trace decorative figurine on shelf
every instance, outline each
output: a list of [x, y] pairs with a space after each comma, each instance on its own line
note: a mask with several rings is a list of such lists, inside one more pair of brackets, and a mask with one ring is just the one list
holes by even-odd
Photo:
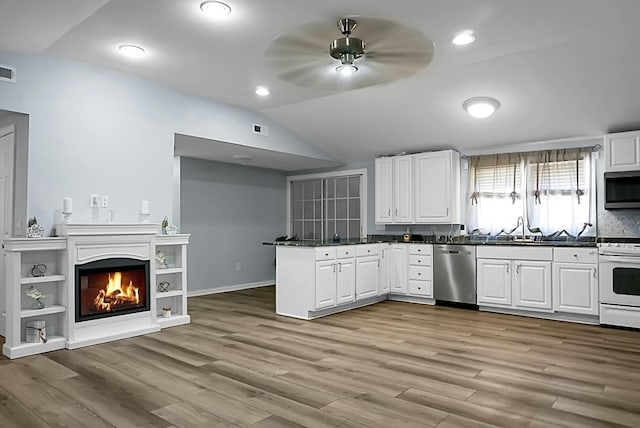
[[45, 276], [47, 268], [45, 264], [34, 264], [30, 272], [33, 277], [40, 277]]
[[177, 232], [177, 227], [169, 222], [167, 217], [165, 216], [163, 220], [161, 225], [162, 227], [162, 233], [168, 235], [175, 235]]
[[35, 216], [34, 217], [28, 220], [27, 234], [27, 238], [42, 238], [44, 235], [44, 228], [40, 225], [39, 225]]
[[156, 261], [158, 265], [158, 268], [162, 268], [164, 269], [168, 268], [168, 263], [166, 257], [161, 251], [157, 250], [156, 253]]
[[45, 307], [45, 301], [46, 295], [43, 293], [38, 289], [33, 286], [30, 286], [28, 290], [24, 293], [32, 299], [35, 303], [38, 309], [44, 309]]
[[170, 285], [170, 283], [165, 281], [161, 282], [159, 282], [157, 288], [159, 292], [165, 292], [169, 291]]

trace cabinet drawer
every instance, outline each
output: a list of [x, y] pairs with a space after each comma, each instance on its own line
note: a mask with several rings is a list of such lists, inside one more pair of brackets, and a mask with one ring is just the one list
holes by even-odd
[[335, 259], [336, 257], [336, 248], [330, 247], [319, 247], [321, 248], [316, 248], [315, 253], [315, 258], [317, 261], [324, 260], [328, 260]]
[[422, 296], [426, 296], [431, 297], [432, 295], [432, 281], [410, 280], [409, 283], [409, 294]]
[[356, 256], [363, 256], [378, 255], [379, 253], [379, 245], [375, 244], [371, 244], [373, 245], [360, 245], [356, 246]]
[[597, 263], [598, 259], [598, 254], [597, 248], [593, 247], [587, 248], [557, 248], [557, 247], [553, 249], [553, 261], [558, 262], [564, 262], [569, 263], [573, 262], [586, 263]]
[[409, 247], [409, 253], [413, 255], [431, 255], [432, 253], [432, 246], [429, 244], [410, 244]]
[[432, 280], [432, 271], [431, 267], [423, 266], [409, 266], [409, 280]]
[[553, 247], [520, 246], [498, 245], [478, 245], [476, 251], [476, 257], [486, 259], [528, 260], [552, 261], [553, 256]]
[[353, 246], [339, 246], [341, 247], [337, 247], [337, 258], [340, 259], [347, 258], [351, 258], [355, 256], [355, 247]]
[[429, 255], [415, 255], [413, 254], [409, 256], [409, 263], [410, 265], [423, 266], [431, 266], [431, 256]]

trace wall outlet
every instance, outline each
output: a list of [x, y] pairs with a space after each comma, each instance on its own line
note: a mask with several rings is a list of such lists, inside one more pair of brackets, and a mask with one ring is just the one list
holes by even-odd
[[91, 208], [97, 208], [99, 207], [100, 199], [100, 195], [98, 194], [91, 194], [90, 205]]
[[106, 195], [102, 195], [100, 201], [100, 207], [103, 208], [109, 208], [109, 197]]
[[240, 270], [241, 272], [241, 263], [239, 262], [237, 262], [235, 268], [235, 270], [239, 272]]

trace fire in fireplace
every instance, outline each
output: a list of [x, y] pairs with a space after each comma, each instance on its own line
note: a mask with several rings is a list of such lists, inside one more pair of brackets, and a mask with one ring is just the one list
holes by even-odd
[[149, 261], [124, 258], [111, 258], [88, 263], [76, 266], [76, 300], [76, 322], [149, 310]]

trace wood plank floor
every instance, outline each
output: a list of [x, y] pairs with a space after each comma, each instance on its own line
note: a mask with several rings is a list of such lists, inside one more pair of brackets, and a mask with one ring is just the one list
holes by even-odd
[[304, 321], [274, 316], [274, 287], [264, 288], [188, 299], [193, 324], [169, 329], [159, 333], [70, 351], [65, 350], [11, 361], [0, 359], [0, 427], [12, 427], [285, 427], [478, 427], [495, 426], [526, 427], [640, 427], [640, 332], [390, 301], [313, 321]]

